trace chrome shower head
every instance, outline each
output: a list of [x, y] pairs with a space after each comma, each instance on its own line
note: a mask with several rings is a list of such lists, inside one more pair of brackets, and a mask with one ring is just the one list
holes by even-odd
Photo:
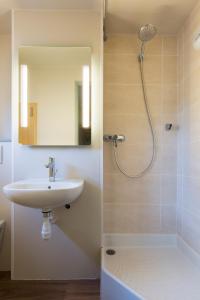
[[141, 49], [140, 53], [138, 57], [139, 61], [142, 62], [144, 58], [144, 48], [145, 42], [149, 41], [154, 38], [154, 37], [157, 33], [157, 30], [155, 26], [151, 24], [146, 24], [141, 27], [138, 32], [138, 36], [142, 43], [141, 45]]
[[139, 38], [143, 43], [149, 41], [157, 34], [157, 30], [155, 26], [151, 24], [147, 24], [143, 26], [139, 29], [138, 36]]

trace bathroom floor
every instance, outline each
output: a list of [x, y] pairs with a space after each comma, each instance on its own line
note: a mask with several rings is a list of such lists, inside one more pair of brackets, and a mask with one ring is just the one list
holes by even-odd
[[162, 247], [158, 248], [154, 247], [138, 248], [115, 248], [116, 254], [112, 256], [106, 255], [104, 250], [104, 268], [132, 289], [144, 299], [147, 300], [200, 300], [200, 286], [199, 282], [200, 274], [200, 270], [176, 247]]
[[100, 300], [99, 282], [98, 280], [64, 281], [11, 281], [9, 272], [0, 272], [0, 299], [7, 300], [15, 300], [13, 299], [22, 300]]

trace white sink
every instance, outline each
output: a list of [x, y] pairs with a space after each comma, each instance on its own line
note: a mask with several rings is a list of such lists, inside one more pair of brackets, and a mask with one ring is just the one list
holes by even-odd
[[72, 202], [78, 198], [82, 192], [84, 185], [84, 181], [80, 179], [56, 180], [55, 182], [51, 182], [47, 179], [30, 179], [16, 182], [6, 185], [3, 189], [4, 194], [6, 195], [8, 199], [15, 203], [25, 206], [40, 209], [51, 209], [63, 206]]

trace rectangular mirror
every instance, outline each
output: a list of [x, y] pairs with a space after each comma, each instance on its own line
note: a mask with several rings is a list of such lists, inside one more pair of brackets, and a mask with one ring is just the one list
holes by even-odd
[[91, 49], [88, 47], [47, 47], [33, 46], [31, 47], [21, 47], [19, 50], [19, 72], [20, 76], [19, 85], [19, 143], [25, 145], [48, 146], [66, 146], [91, 145], [91, 121], [90, 110], [91, 112], [90, 79]]

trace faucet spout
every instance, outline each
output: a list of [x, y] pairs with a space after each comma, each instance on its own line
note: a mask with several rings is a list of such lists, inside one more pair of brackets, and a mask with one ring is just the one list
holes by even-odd
[[49, 180], [50, 182], [54, 182], [55, 180], [56, 173], [55, 162], [55, 158], [51, 157], [49, 157], [49, 163], [46, 165], [44, 166], [49, 169]]

